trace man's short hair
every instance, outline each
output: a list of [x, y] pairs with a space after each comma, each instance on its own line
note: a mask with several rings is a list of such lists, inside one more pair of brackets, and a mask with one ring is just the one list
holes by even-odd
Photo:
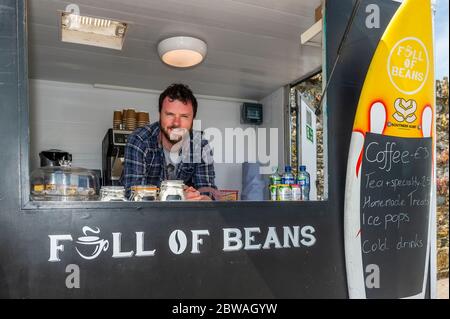
[[178, 100], [184, 103], [192, 102], [193, 110], [193, 117], [195, 118], [197, 111], [197, 101], [190, 88], [186, 85], [179, 83], [172, 84], [161, 93], [159, 99], [159, 112], [161, 112], [164, 99], [168, 97], [173, 100]]

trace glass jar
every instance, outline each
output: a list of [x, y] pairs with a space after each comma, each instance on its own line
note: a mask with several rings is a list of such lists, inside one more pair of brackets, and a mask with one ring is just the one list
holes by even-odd
[[161, 183], [160, 198], [161, 201], [172, 201], [183, 200], [185, 199], [184, 194], [184, 182], [181, 180], [166, 180]]
[[30, 179], [31, 200], [42, 201], [81, 201], [98, 200], [99, 178], [97, 173], [88, 169], [71, 167], [67, 164], [62, 166], [42, 167], [37, 169], [32, 172]]
[[152, 185], [136, 185], [131, 187], [131, 193], [130, 200], [135, 201], [153, 201], [157, 200], [158, 196], [158, 190], [159, 190], [156, 186]]
[[125, 192], [125, 188], [122, 186], [103, 186], [100, 191], [100, 200], [103, 201], [126, 201]]

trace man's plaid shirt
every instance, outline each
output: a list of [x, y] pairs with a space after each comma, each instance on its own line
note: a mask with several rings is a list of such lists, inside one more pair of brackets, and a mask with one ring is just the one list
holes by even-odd
[[[166, 180], [167, 172], [166, 162], [163, 149], [160, 140], [160, 129], [159, 122], [154, 123], [138, 129], [128, 136], [127, 144], [125, 150], [124, 169], [121, 178], [121, 183], [126, 189], [128, 197], [132, 185], [154, 185], [159, 187], [162, 181]], [[177, 166], [176, 175], [176, 179], [183, 180], [185, 185], [192, 186], [197, 189], [203, 187], [210, 187], [216, 189], [215, 180], [215, 174], [213, 162], [213, 154], [207, 140], [201, 139], [201, 132], [194, 132], [191, 136], [189, 143], [185, 143], [183, 147], [180, 151], [182, 161]]]

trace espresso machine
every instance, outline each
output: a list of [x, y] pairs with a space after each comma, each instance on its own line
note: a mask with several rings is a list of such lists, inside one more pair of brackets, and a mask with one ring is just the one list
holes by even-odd
[[110, 128], [103, 139], [102, 146], [102, 166], [103, 182], [103, 186], [120, 186], [120, 179], [123, 169], [125, 149], [126, 144], [128, 135], [132, 133], [132, 131], [119, 130], [115, 130]]

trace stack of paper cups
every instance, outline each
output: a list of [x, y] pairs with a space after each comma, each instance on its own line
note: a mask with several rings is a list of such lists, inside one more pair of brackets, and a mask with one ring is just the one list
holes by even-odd
[[113, 129], [117, 130], [121, 129], [122, 123], [122, 111], [114, 111], [113, 120]]
[[138, 112], [137, 115], [137, 127], [144, 127], [145, 125], [149, 124], [149, 113], [147, 112]]
[[133, 131], [136, 129], [137, 120], [136, 119], [136, 113], [135, 109], [127, 109], [126, 111], [125, 109], [126, 119], [126, 130]]

